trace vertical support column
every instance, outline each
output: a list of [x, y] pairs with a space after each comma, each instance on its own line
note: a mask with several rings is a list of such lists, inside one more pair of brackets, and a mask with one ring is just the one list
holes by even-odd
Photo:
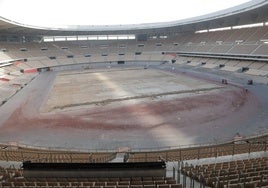
[[190, 178], [190, 188], [194, 188], [194, 179], [192, 178]]
[[177, 178], [177, 183], [180, 184], [180, 173], [181, 171], [180, 170], [181, 166], [180, 161], [178, 161], [178, 165]]
[[183, 188], [186, 188], [186, 176], [187, 175], [183, 174]]
[[205, 179], [201, 173], [200, 178], [200, 188], [205, 188]]
[[173, 179], [175, 179], [175, 167], [173, 165]]
[[190, 178], [190, 188], [194, 188], [192, 186], [192, 178]]
[[[185, 181], [185, 174], [183, 174], [182, 185], [183, 188], [185, 188], [185, 185], [183, 184], [187, 184], [183, 181]], [[185, 163], [184, 165], [183, 161], [181, 167], [184, 168]]]

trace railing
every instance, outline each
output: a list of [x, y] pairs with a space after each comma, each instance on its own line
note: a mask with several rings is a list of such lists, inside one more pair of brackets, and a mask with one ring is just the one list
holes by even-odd
[[[180, 146], [161, 147], [155, 148], [132, 149], [128, 151], [129, 155], [129, 161], [157, 161], [161, 159], [168, 161], [180, 161], [184, 160], [205, 158], [212, 157], [217, 157], [227, 155], [233, 155], [243, 153], [248, 153], [262, 151], [267, 151], [268, 134], [261, 134], [245, 138], [238, 141], [228, 140], [230, 141], [223, 142], [204, 144], [196, 144]], [[92, 150], [83, 150], [75, 148], [62, 148], [40, 147], [26, 145], [14, 143], [12, 144], [0, 144], [0, 160], [9, 161], [25, 161], [29, 160], [39, 162], [106, 162], [113, 159], [119, 151], [115, 150], [104, 150], [100, 149]]]
[[267, 141], [263, 141], [265, 142], [255, 143], [244, 143], [236, 144], [238, 143], [233, 143], [218, 145], [207, 146], [203, 147], [189, 148], [179, 149], [173, 150], [148, 152], [130, 153], [129, 161], [131, 162], [135, 162], [148, 161], [148, 162], [153, 161], [163, 160], [168, 161], [175, 161], [192, 160], [204, 158], [215, 158], [223, 156], [240, 154], [245, 153], [259, 152], [262, 151], [266, 152], [267, 150]]

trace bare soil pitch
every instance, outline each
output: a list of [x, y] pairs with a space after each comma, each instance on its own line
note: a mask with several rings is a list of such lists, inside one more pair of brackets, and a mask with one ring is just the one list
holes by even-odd
[[[122, 101], [102, 104], [97, 104], [71, 109], [68, 108], [48, 113], [43, 113], [36, 111], [29, 115], [27, 110], [34, 107], [35, 102], [28, 99], [18, 105], [8, 119], [2, 124], [0, 133], [1, 141], [15, 141], [31, 145], [57, 147], [79, 148], [92, 149], [115, 149], [120, 147], [141, 148], [165, 147], [201, 143], [205, 143], [230, 139], [243, 128], [243, 122], [256, 112], [259, 107], [258, 103], [255, 97], [250, 93], [241, 88], [230, 86], [211, 92], [202, 92], [180, 96], [172, 95], [172, 97], [160, 96]], [[40, 100], [46, 98], [40, 95]]]

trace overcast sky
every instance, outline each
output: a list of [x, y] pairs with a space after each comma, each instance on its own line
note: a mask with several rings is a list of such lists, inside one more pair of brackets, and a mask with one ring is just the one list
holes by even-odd
[[134, 24], [173, 21], [196, 16], [202, 15], [235, 6], [250, 1], [248, 0], [161, 0], [99, 0], [0, 0], [0, 16], [22, 23], [31, 25], [44, 26], [76, 25], [111, 25]]

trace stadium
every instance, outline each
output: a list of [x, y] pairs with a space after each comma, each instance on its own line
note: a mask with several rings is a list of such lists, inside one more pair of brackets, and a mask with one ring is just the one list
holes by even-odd
[[201, 16], [175, 21], [144, 24], [114, 25], [82, 25], [54, 28], [23, 24], [0, 16], [0, 187], [72, 187], [117, 188], [161, 188], [200, 187], [268, 187], [267, 133], [268, 123], [268, 0], [253, 0], [234, 7]]

